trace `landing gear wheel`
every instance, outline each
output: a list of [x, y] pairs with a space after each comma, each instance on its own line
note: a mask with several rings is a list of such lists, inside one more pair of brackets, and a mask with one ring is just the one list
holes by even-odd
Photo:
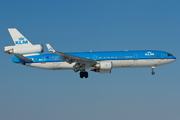
[[80, 78], [83, 78], [84, 77], [83, 72], [80, 72]]
[[82, 77], [88, 78], [88, 72], [80, 72], [80, 78], [84, 78]]
[[152, 75], [155, 75], [155, 72], [153, 70]]
[[152, 68], [151, 66], [152, 72], [152, 73], [150, 74], [155, 75], [154, 68], [155, 70], [155, 66], [153, 66]]
[[88, 72], [84, 72], [84, 77], [87, 78], [88, 78]]

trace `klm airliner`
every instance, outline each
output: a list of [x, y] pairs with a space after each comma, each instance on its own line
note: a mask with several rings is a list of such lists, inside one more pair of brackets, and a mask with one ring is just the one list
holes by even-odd
[[49, 44], [46, 44], [48, 51], [53, 52], [49, 54], [42, 54], [44, 49], [42, 44], [41, 46], [41, 44], [34, 45], [27, 39], [15, 28], [9, 28], [8, 30], [13, 40], [15, 45], [13, 46], [8, 46], [4, 47], [5, 53], [14, 54], [15, 57], [12, 58], [12, 62], [32, 67], [51, 70], [65, 70], [70, 69], [80, 73], [80, 78], [88, 78], [88, 72], [85, 70], [89, 69], [92, 71], [97, 72], [103, 74], [111, 73], [112, 68], [130, 68], [143, 67], [147, 67], [151, 68], [153, 76], [155, 73], [154, 71], [155, 67], [171, 63], [175, 61], [177, 59], [172, 54], [167, 52], [155, 50], [143, 50], [127, 51], [129, 50], [121, 51], [111, 51], [95, 52], [89, 51], [91, 52], [75, 52], [65, 53], [57, 51]]

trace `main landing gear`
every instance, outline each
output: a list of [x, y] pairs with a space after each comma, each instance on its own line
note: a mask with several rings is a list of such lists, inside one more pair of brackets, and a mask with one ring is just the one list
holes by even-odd
[[155, 72], [154, 71], [155, 67], [151, 67], [152, 71], [152, 73], [150, 74], [155, 75]]
[[85, 72], [80, 72], [80, 78], [84, 78], [82, 77], [88, 78], [88, 72], [84, 71]]

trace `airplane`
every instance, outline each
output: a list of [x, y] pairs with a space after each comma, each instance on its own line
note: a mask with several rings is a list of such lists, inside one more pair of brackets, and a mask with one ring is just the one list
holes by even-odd
[[79, 72], [80, 76], [80, 78], [88, 78], [88, 73], [86, 70], [90, 69], [92, 71], [97, 72], [102, 74], [106, 74], [111, 73], [112, 68], [128, 68], [147, 67], [151, 68], [151, 74], [154, 75], [155, 71], [154, 72], [155, 67], [171, 63], [175, 61], [176, 57], [171, 54], [172, 53], [156, 50], [135, 50], [131, 51], [127, 50], [123, 51], [100, 51], [96, 52], [92, 51], [88, 52], [71, 52], [67, 53], [56, 51], [50, 44], [46, 44], [48, 51], [53, 52], [49, 54], [42, 54], [44, 50], [43, 45], [40, 44], [34, 45], [15, 28], [9, 28], [8, 30], [13, 40], [15, 45], [13, 46], [5, 46], [4, 49], [5, 53], [13, 54], [15, 57], [12, 58], [12, 62], [32, 67], [51, 70], [66, 70], [70, 69], [76, 71], [74, 72]]

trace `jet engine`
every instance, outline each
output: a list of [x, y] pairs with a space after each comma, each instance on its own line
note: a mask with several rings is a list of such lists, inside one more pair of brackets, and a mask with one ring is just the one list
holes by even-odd
[[16, 45], [18, 46], [8, 46], [4, 47], [5, 53], [14, 54], [12, 53], [25, 54], [38, 53], [42, 53], [44, 50], [43, 45], [39, 44], [35, 45], [28, 45], [24, 46], [18, 45], [20, 46]]
[[112, 66], [112, 62], [110, 61], [100, 61], [99, 63], [95, 65], [95, 69], [94, 69], [90, 71], [98, 72], [102, 74], [103, 74], [111, 73]]

